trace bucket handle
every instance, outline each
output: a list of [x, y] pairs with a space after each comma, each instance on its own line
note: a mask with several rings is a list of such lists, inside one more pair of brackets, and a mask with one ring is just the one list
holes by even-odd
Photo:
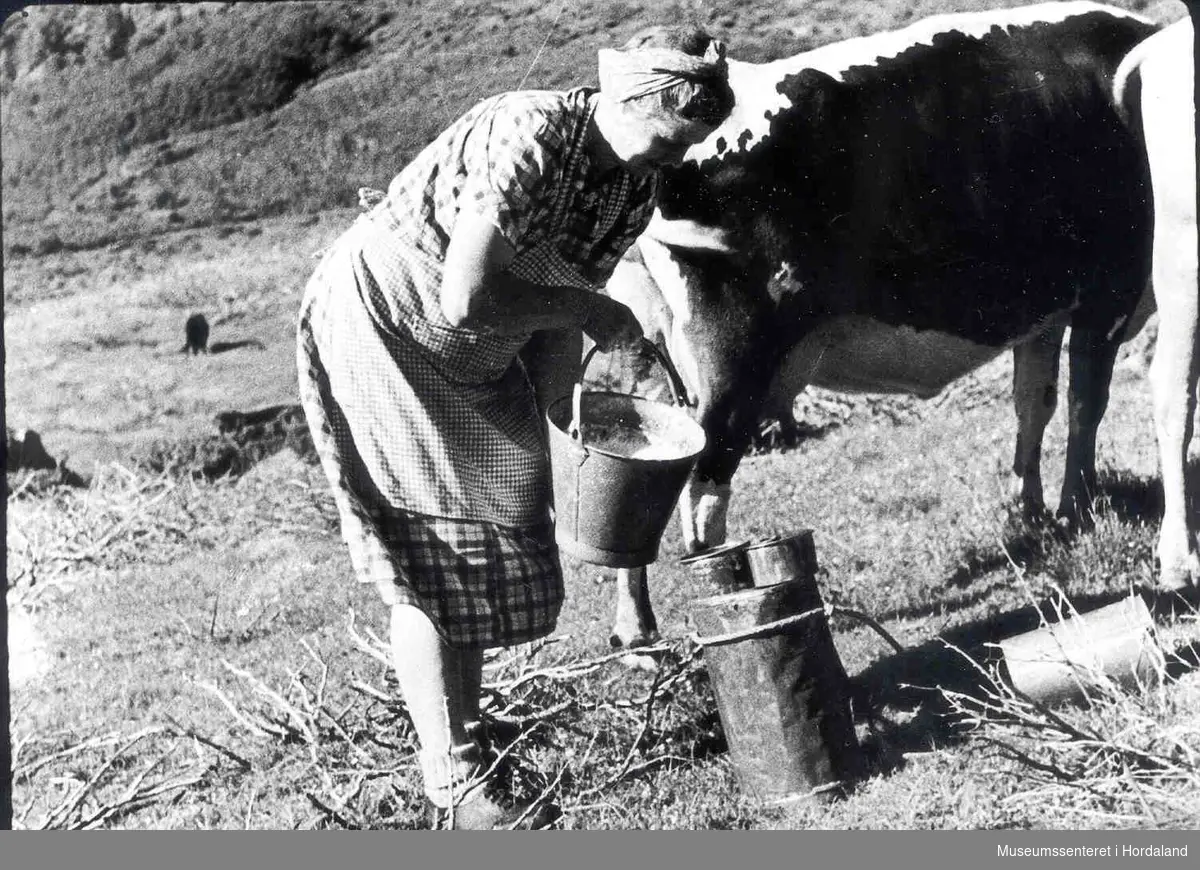
[[[695, 407], [697, 403], [689, 398], [685, 384], [668, 356], [655, 342], [643, 337], [640, 341], [642, 348], [650, 350], [666, 372], [674, 403], [681, 408]], [[579, 377], [574, 385], [572, 397], [572, 417], [567, 433], [574, 439], [579, 440], [581, 436], [579, 425], [583, 390], [583, 378], [593, 357], [600, 349], [598, 345], [593, 345], [585, 355], [581, 365]]]

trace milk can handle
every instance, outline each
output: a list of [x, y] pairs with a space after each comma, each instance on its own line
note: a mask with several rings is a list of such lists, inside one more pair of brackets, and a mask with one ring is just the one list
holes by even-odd
[[[694, 402], [690, 400], [681, 377], [669, 358], [657, 344], [646, 338], [641, 338], [642, 348], [650, 349], [666, 372], [673, 399], [676, 405], [680, 407], [696, 406]], [[583, 379], [589, 364], [594, 356], [600, 349], [598, 345], [594, 345], [585, 355], [581, 365], [579, 377], [574, 386], [572, 398], [572, 416], [568, 431], [572, 438], [580, 439], [581, 404], [583, 389]]]

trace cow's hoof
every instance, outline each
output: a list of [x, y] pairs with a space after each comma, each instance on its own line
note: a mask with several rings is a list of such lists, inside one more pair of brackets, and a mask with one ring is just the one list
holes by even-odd
[[635, 670], [647, 672], [653, 672], [659, 669], [660, 657], [659, 655], [631, 653], [622, 657], [619, 661], [625, 667], [631, 670]]
[[652, 672], [658, 669], [662, 653], [639, 652], [657, 643], [660, 639], [660, 634], [656, 629], [644, 630], [640, 629], [626, 630], [615, 628], [610, 638], [610, 645], [615, 649], [626, 649], [630, 651], [628, 655], [623, 656], [619, 660], [624, 667], [634, 670]]
[[625, 649], [632, 650], [653, 645], [660, 640], [659, 632], [654, 629], [647, 630], [641, 629], [628, 629], [620, 627], [615, 627], [609, 639], [610, 646], [614, 649]]
[[1056, 522], [1055, 516], [1042, 504], [1028, 505], [1022, 503], [1020, 514], [1020, 522], [1029, 530], [1039, 530], [1053, 528]]
[[1070, 507], [1061, 507], [1055, 516], [1056, 524], [1061, 531], [1073, 535], [1089, 532], [1095, 528], [1095, 516], [1087, 502], [1081, 504], [1077, 503]]
[[1163, 562], [1158, 578], [1157, 586], [1153, 591], [1161, 593], [1170, 593], [1183, 592], [1200, 584], [1200, 557], [1195, 553], [1189, 553], [1186, 558]]

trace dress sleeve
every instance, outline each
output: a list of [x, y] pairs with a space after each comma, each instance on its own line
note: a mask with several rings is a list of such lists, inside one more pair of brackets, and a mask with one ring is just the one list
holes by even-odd
[[562, 131], [544, 108], [515, 98], [499, 101], [482, 123], [466, 153], [467, 179], [461, 200], [461, 208], [487, 218], [515, 248], [520, 248], [530, 233], [548, 220], [553, 207], [554, 191], [563, 171], [566, 145]]

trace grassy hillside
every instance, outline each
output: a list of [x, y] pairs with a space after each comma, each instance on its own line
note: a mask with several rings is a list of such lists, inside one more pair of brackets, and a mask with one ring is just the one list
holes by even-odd
[[[0, 41], [0, 122], [2, 126], [5, 252], [11, 254], [89, 247], [169, 229], [352, 205], [359, 184], [383, 185], [430, 138], [477, 99], [501, 90], [594, 83], [594, 49], [621, 42], [644, 25], [692, 19], [727, 39], [736, 57], [762, 60], [895, 25], [932, 12], [1007, 5], [993, 0], [891, 2], [744, 2], [577, 0], [541, 3], [524, 0], [411, 0], [385, 3], [212, 3], [165, 5], [35, 7], [6, 21]], [[1164, 17], [1182, 15], [1181, 3], [1122, 0], [1118, 3]]]

